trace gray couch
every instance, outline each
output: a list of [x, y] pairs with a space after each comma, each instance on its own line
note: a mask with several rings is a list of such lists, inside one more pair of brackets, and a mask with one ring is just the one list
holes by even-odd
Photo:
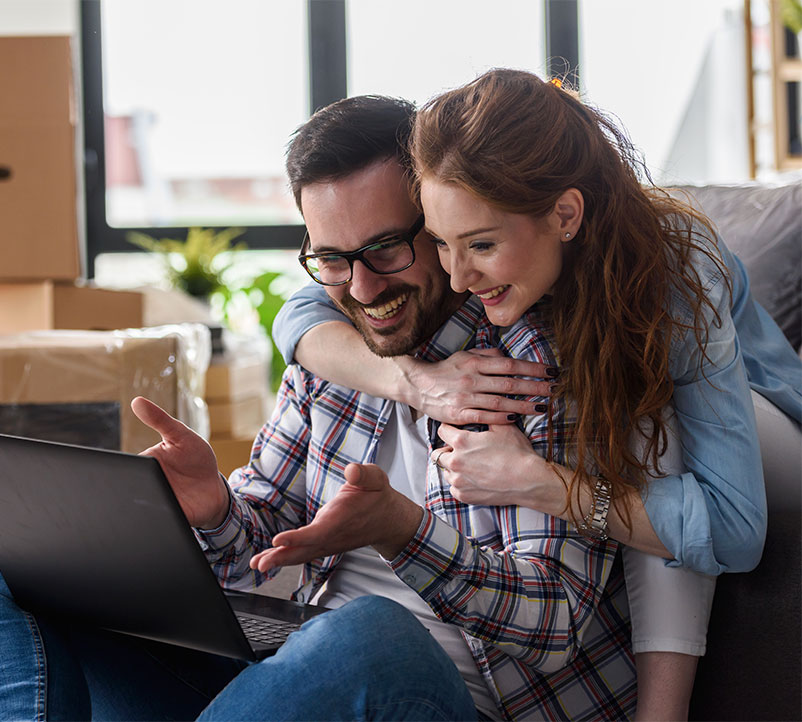
[[[802, 720], [802, 591], [801, 586], [802, 448], [786, 449], [787, 463], [796, 468], [799, 483], [779, 483], [770, 470], [775, 460], [764, 459], [769, 516], [767, 537], [763, 558], [756, 570], [746, 574], [724, 574], [718, 581], [708, 634], [708, 652], [700, 661], [690, 709], [690, 720]], [[777, 185], [713, 186], [686, 188], [716, 224], [723, 239], [746, 265], [755, 298], [767, 309], [799, 353], [802, 336], [802, 185], [799, 181]]]
[[802, 344], [802, 175], [797, 180], [775, 185], [757, 183], [735, 186], [684, 186], [677, 190], [690, 194], [692, 201], [713, 220], [726, 244], [741, 260], [747, 268], [754, 297], [767, 310], [782, 329], [798, 353]]

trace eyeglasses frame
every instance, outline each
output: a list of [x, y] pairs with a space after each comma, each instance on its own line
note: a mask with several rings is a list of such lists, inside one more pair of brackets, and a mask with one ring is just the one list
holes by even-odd
[[[329, 286], [340, 286], [349, 283], [353, 277], [353, 267], [355, 261], [361, 261], [371, 272], [381, 275], [391, 275], [406, 270], [414, 264], [416, 257], [414, 245], [414, 240], [422, 229], [425, 222], [424, 214], [420, 214], [408, 230], [387, 238], [374, 241], [353, 251], [347, 252], [330, 251], [310, 254], [303, 253], [309, 243], [308, 229], [305, 234], [298, 260], [309, 276], [320, 285]], [[412, 259], [408, 264], [399, 269], [392, 271], [378, 271], [370, 263], [364, 259], [364, 253], [380, 243], [396, 239], [403, 240], [408, 244], [412, 254]], [[307, 260], [329, 256], [335, 256], [343, 258], [348, 262], [350, 270], [348, 279], [335, 283], [327, 283], [315, 277], [306, 265]]]

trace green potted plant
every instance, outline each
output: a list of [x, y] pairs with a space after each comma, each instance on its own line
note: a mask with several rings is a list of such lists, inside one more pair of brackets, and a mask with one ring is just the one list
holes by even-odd
[[129, 242], [145, 250], [162, 254], [164, 258], [169, 279], [173, 286], [182, 290], [194, 297], [208, 299], [212, 293], [223, 287], [222, 275], [232, 261], [222, 262], [221, 253], [245, 249], [246, 245], [242, 242], [232, 246], [232, 241], [243, 233], [243, 229], [233, 228], [219, 230], [194, 227], [189, 229], [185, 240], [167, 239], [157, 239], [139, 232], [131, 232], [126, 236]]

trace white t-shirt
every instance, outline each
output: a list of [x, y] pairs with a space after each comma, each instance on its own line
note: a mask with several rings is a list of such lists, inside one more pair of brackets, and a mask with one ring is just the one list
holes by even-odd
[[[372, 547], [364, 547], [345, 554], [329, 579], [317, 603], [330, 608], [336, 608], [360, 596], [375, 595], [390, 598], [406, 607], [430, 632], [456, 665], [467, 686], [478, 709], [495, 718], [498, 712], [458, 626], [442, 622], [416, 592], [401, 581]], [[421, 417], [415, 422], [407, 405], [396, 402], [380, 441], [376, 462], [387, 473], [392, 487], [420, 505], [424, 505], [428, 456], [426, 417]]]

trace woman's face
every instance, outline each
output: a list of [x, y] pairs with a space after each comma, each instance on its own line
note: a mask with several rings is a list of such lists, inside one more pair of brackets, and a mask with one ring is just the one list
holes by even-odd
[[502, 211], [479, 199], [457, 185], [426, 176], [421, 181], [421, 199], [428, 231], [435, 237], [442, 266], [450, 275], [452, 288], [459, 292], [469, 290], [481, 299], [490, 322], [501, 327], [511, 325], [545, 294], [550, 293], [561, 272], [563, 247], [567, 232], [572, 238], [581, 219], [581, 207], [575, 224], [566, 224], [558, 204], [549, 216], [536, 219], [530, 216]]

